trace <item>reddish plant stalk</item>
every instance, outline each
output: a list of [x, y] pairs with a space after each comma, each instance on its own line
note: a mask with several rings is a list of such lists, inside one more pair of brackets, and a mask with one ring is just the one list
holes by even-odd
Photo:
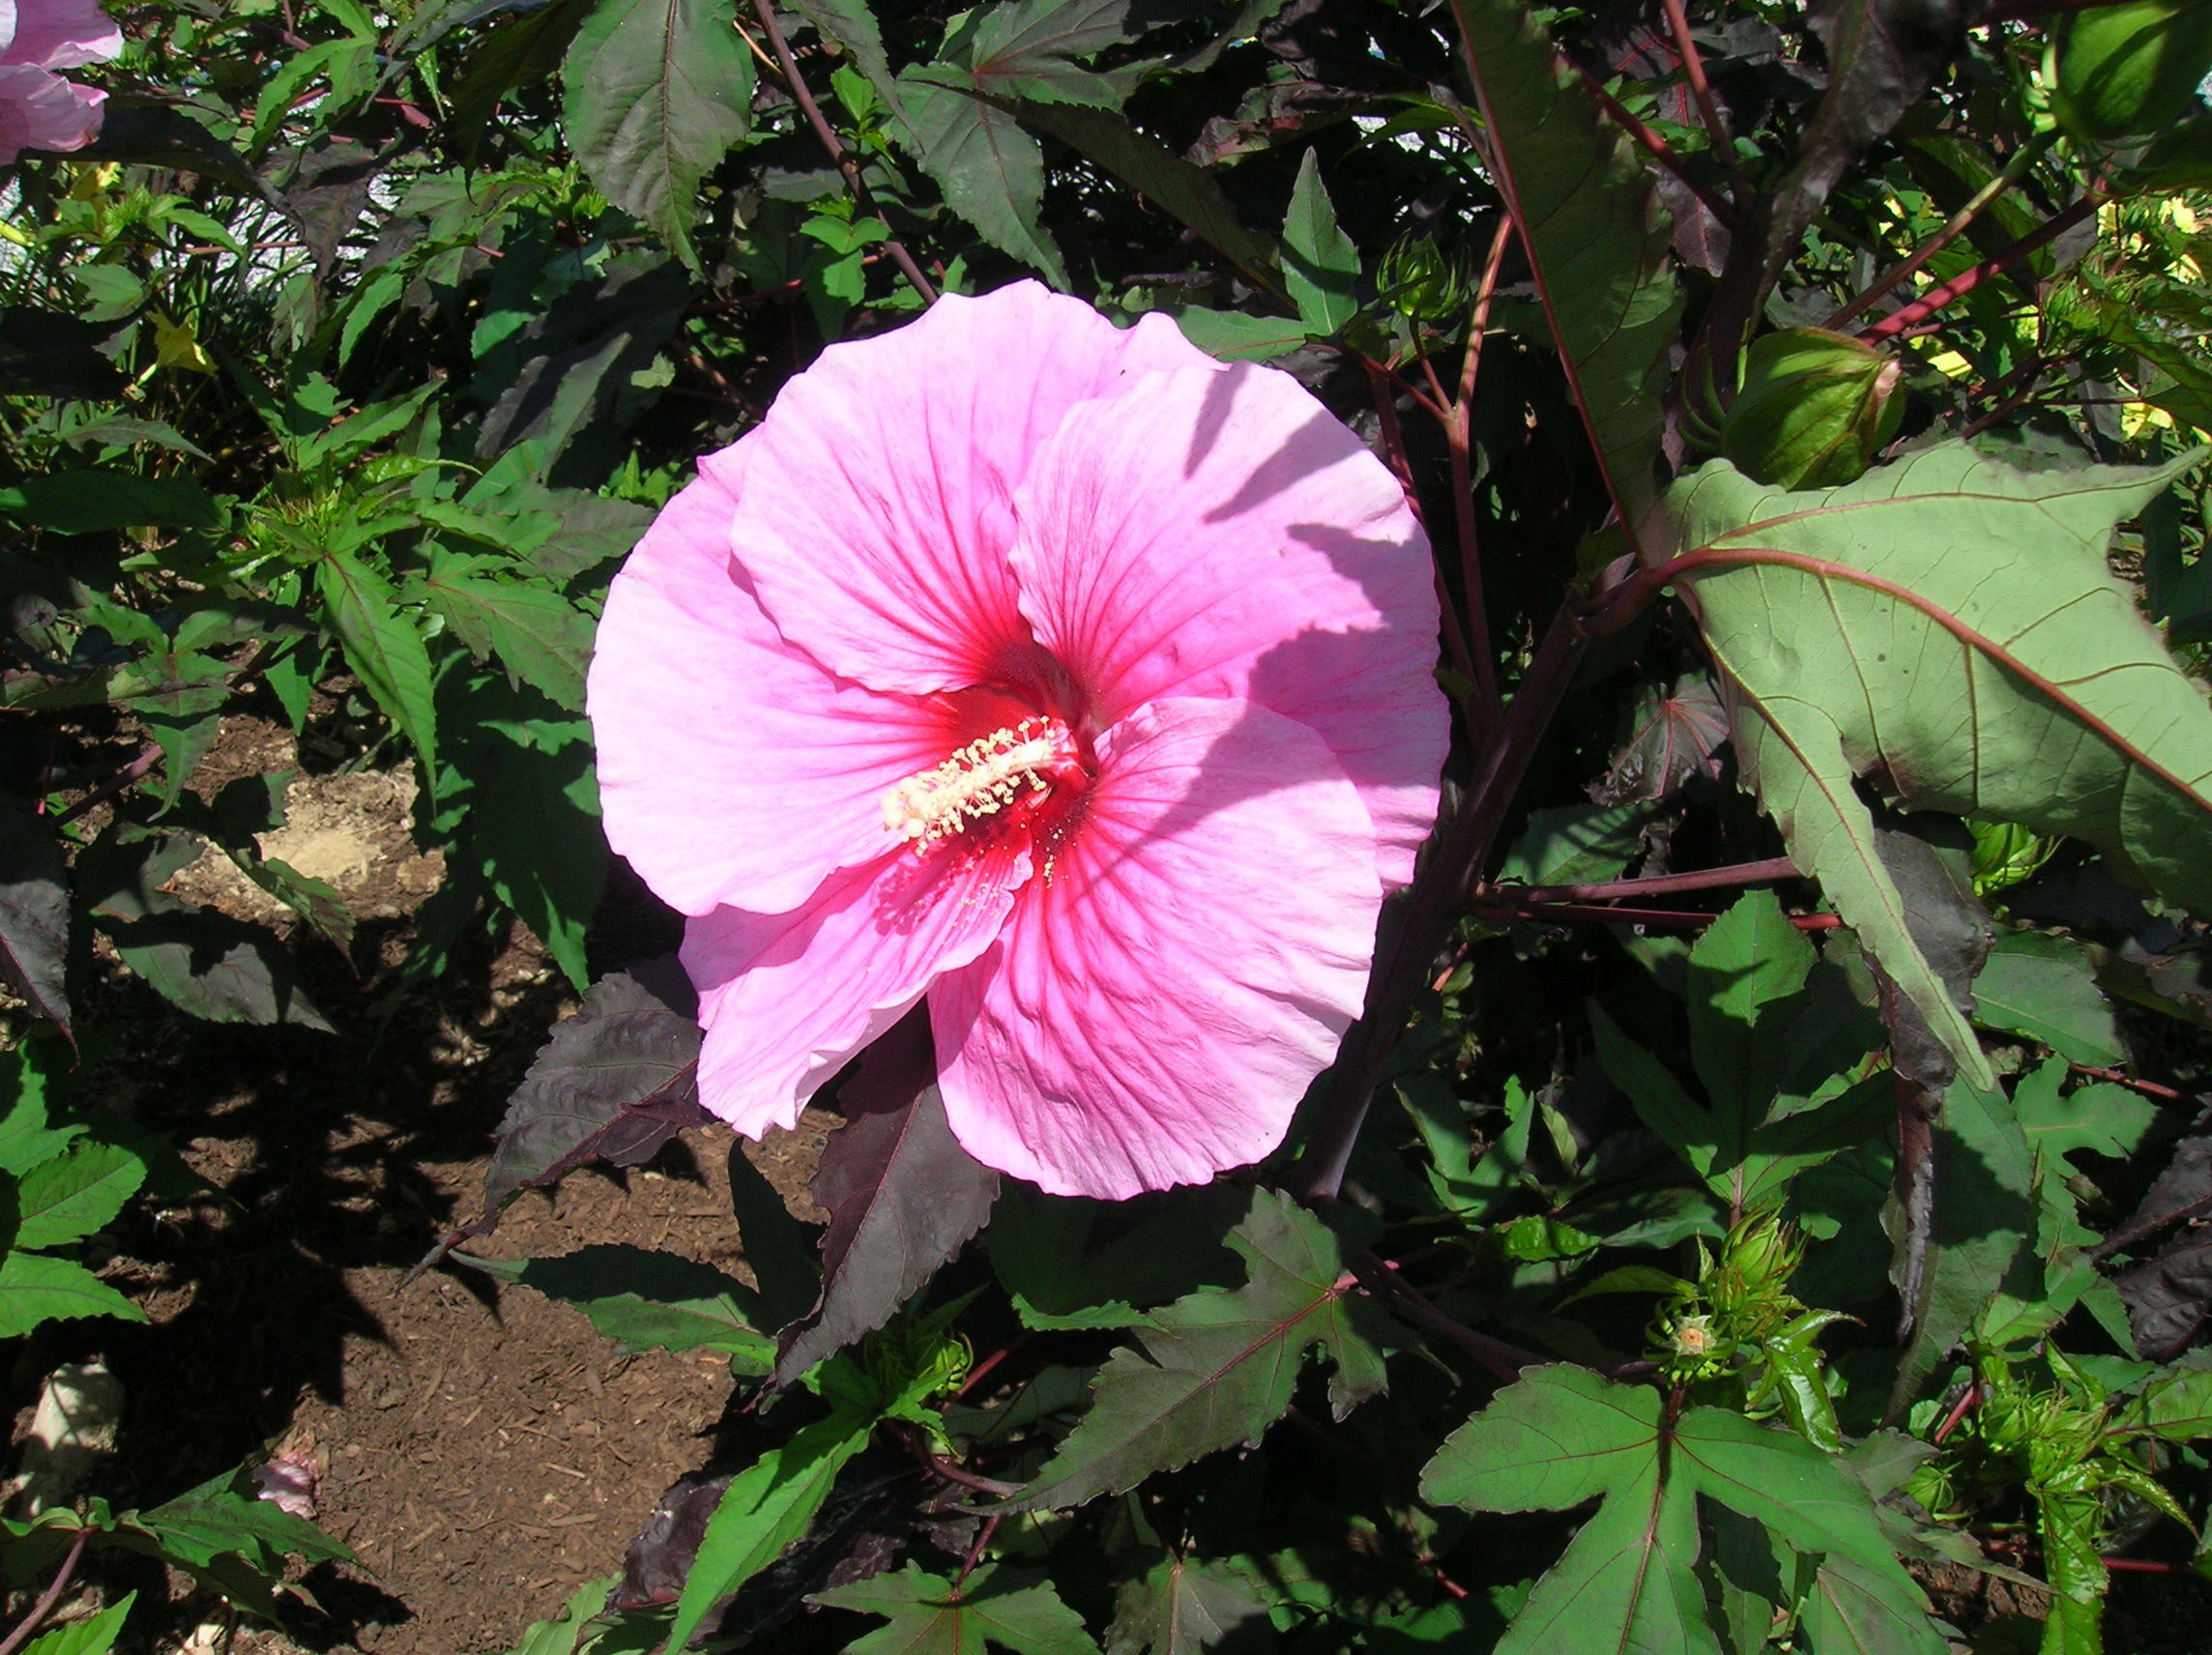
[[1478, 900], [1526, 904], [1590, 903], [1776, 883], [1801, 877], [1789, 857], [1776, 857], [1690, 872], [1585, 885], [1551, 886], [1485, 886], [1478, 894]]
[[[1361, 358], [1377, 411], [1386, 458], [1412, 510], [1426, 530], [1426, 519], [1415, 487], [1396, 410], [1391, 383], [1382, 365]], [[1480, 682], [1459, 611], [1444, 581], [1440, 564], [1432, 571], [1446, 650], [1456, 672], [1471, 682]], [[1479, 727], [1472, 732], [1479, 740], [1486, 731]]]
[[[801, 76], [770, 0], [755, 0], [754, 10], [775, 58], [782, 79], [858, 204], [865, 212], [874, 213], [873, 203], [858, 163], [823, 113]], [[937, 291], [908, 249], [894, 237], [884, 242], [885, 249], [926, 305], [934, 303]]]
[[2118, 1085], [2165, 1101], [2181, 1102], [2184, 1095], [2175, 1089], [2131, 1076], [2120, 1069], [2070, 1063], [2070, 1072], [2097, 1080]]
[[1919, 273], [1934, 258], [1972, 225], [1979, 216], [2019, 182], [2052, 140], [2043, 136], [2020, 147], [1994, 177], [1972, 196], [1929, 241], [1879, 277], [1822, 325], [1832, 331], [1842, 331], [1891, 291]]
[[1994, 277], [2027, 258], [2094, 214], [2105, 198], [2092, 191], [2059, 212], [2036, 230], [2001, 253], [1985, 260], [1906, 305], [1862, 330], [1859, 337], [1872, 340], [1899, 336]]
[[1671, 36], [1717, 159], [1733, 176], [1738, 174], [1731, 139], [1692, 34], [1683, 0], [1663, 0], [1663, 8]]
[[1682, 184], [1732, 234], [1741, 230], [1741, 218], [1730, 203], [1692, 177], [1681, 160], [1660, 134], [1627, 109], [1597, 76], [1577, 63], [1573, 67], [1609, 115], [1632, 139]]
[[92, 1533], [90, 1527], [78, 1530], [52, 1580], [19, 1623], [0, 1642], [0, 1655], [11, 1655], [23, 1644], [52, 1611], [72, 1579]]
[[[162, 758], [159, 744], [149, 744], [123, 767], [81, 798], [53, 817], [53, 827], [65, 827], [116, 797], [148, 774]], [[5, 1655], [4, 1648], [0, 1648], [0, 1655]]]
[[1486, 728], [1496, 729], [1504, 711], [1496, 682], [1493, 648], [1489, 632], [1473, 500], [1471, 423], [1474, 390], [1491, 306], [1504, 253], [1514, 229], [1511, 216], [1501, 215], [1475, 292], [1458, 389], [1443, 424], [1450, 465], [1469, 648], [1473, 660], [1473, 676]]
[[1978, 1383], [1969, 1383], [1933, 1435], [1933, 1441], [1939, 1446], [1963, 1421], [1979, 1400]]

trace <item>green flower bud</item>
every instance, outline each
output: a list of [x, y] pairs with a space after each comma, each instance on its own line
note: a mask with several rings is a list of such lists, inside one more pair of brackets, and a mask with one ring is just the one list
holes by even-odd
[[1435, 236], [1413, 232], [1401, 238], [1386, 251], [1377, 271], [1375, 279], [1378, 296], [1399, 314], [1415, 323], [1441, 328], [1464, 322], [1471, 305], [1471, 278], [1464, 259], [1441, 246]]
[[2197, 89], [2212, 69], [2212, 8], [2197, 0], [2133, 0], [2124, 4], [2095, 7], [2073, 15], [2057, 46], [2052, 106], [2063, 128], [2078, 140], [2103, 146], [2161, 132], [2197, 108]]
[[2059, 841], [2043, 837], [2024, 828], [2012, 823], [1974, 821], [1968, 824], [1973, 839], [1971, 873], [1976, 895], [1985, 898], [2019, 885], [2032, 877], [2053, 856]]
[[1722, 427], [1721, 450], [1738, 469], [1758, 481], [1792, 489], [1839, 486], [1864, 474], [1876, 452], [1895, 436], [1903, 416], [1899, 364], [1875, 347], [1848, 336], [1817, 329], [1795, 328], [1761, 336], [1748, 350], [1744, 381]]

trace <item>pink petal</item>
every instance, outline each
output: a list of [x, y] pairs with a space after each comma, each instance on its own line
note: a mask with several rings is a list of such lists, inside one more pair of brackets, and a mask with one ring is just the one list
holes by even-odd
[[609, 840], [664, 901], [693, 915], [726, 905], [759, 914], [786, 913], [806, 901], [834, 870], [880, 859], [888, 847], [880, 801], [898, 781], [939, 763], [967, 738], [943, 708], [843, 683], [782, 640], [731, 563], [729, 544], [738, 503], [720, 479], [710, 475], [688, 484], [660, 513], [613, 583], [597, 634], [587, 697], [597, 744], [602, 809]]
[[1005, 558], [1013, 537], [1011, 499], [1035, 452], [1078, 402], [1107, 394], [1152, 368], [1206, 361], [1165, 318], [1121, 333], [1088, 305], [1027, 281], [977, 299], [946, 296], [912, 324], [873, 338], [833, 346], [783, 390], [759, 429], [703, 465], [718, 476], [741, 455], [755, 488], [728, 479], [741, 501], [736, 551], [780, 631], [838, 676], [883, 690], [920, 692], [1030, 678], [1035, 656]]
[[0, 165], [14, 162], [24, 149], [65, 152], [85, 148], [99, 134], [105, 92], [78, 86], [40, 68], [0, 65]]
[[1382, 895], [1367, 811], [1324, 744], [1310, 729], [1259, 707], [1215, 700], [1168, 700], [1140, 710], [1108, 734], [1086, 815], [1045, 877], [1024, 887], [998, 945], [970, 968], [949, 974], [928, 997], [952, 1130], [976, 1159], [1059, 1193], [1116, 1199], [1208, 1177], [1264, 1155], [1279, 1143], [1305, 1089], [1362, 1005]]
[[1001, 849], [978, 857], [949, 845], [921, 857], [904, 852], [832, 877], [813, 902], [790, 915], [766, 916], [724, 908], [689, 921], [682, 954], [684, 968], [701, 991], [700, 1020], [707, 1031], [698, 1073], [703, 1103], [741, 1132], [757, 1137], [771, 1125], [791, 1127], [807, 1097], [915, 1004], [940, 974], [973, 962], [995, 939], [1032, 864], [1026, 851]]
[[1376, 823], [1380, 877], [1392, 889], [1411, 880], [1415, 850], [1433, 824], [1449, 728], [1445, 704], [1433, 679], [1439, 620], [1427, 543], [1390, 473], [1301, 387], [1279, 371], [1244, 364], [1212, 373], [1180, 372], [1149, 379], [1118, 401], [1074, 409], [1032, 467], [1015, 503], [1021, 529], [1012, 559], [1033, 632], [1089, 694], [1101, 723], [1164, 695], [1249, 698], [1320, 733], [1358, 790]]
[[[26, 65], [47, 70], [58, 70], [111, 60], [124, 48], [121, 31], [95, 0], [15, 0], [0, 9], [0, 65]], [[13, 29], [6, 28], [12, 13]]]

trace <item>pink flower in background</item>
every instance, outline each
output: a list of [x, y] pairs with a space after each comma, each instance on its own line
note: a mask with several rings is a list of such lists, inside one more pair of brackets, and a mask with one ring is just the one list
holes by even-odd
[[1435, 813], [1448, 715], [1431, 676], [1438, 618], [1426, 543], [1386, 469], [1294, 380], [1270, 368], [1218, 365], [1159, 316], [1120, 332], [1085, 305], [1027, 282], [979, 299], [948, 298], [893, 334], [833, 347], [784, 390], [760, 427], [716, 454], [663, 510], [612, 586], [589, 684], [609, 839], [664, 899], [690, 915], [683, 960], [701, 992], [703, 1101], [745, 1134], [782, 1124], [853, 1056], [925, 998], [950, 1128], [976, 1159], [1055, 1192], [1116, 1198], [1204, 1178], [1270, 1151], [1362, 1002], [1382, 898], [1406, 883]]
[[14, 162], [24, 149], [73, 151], [90, 144], [99, 132], [105, 92], [66, 81], [56, 71], [114, 59], [123, 49], [122, 34], [95, 0], [0, 0], [0, 165]]

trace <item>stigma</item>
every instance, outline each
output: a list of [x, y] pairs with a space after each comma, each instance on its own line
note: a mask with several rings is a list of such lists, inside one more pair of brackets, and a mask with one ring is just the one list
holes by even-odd
[[943, 763], [911, 776], [887, 792], [881, 804], [886, 830], [919, 852], [994, 817], [1029, 814], [1023, 807], [1042, 804], [1060, 779], [1082, 771], [1071, 733], [1058, 718], [1034, 717], [999, 729], [957, 749]]

